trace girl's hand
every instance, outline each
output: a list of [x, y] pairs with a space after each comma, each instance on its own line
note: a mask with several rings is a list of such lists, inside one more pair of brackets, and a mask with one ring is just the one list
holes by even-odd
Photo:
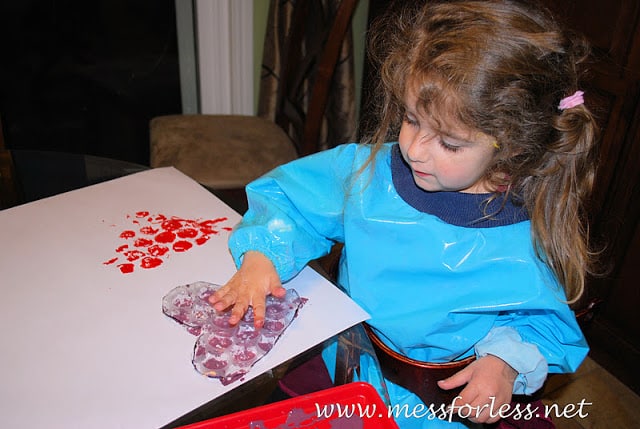
[[470, 421], [477, 423], [494, 423], [500, 419], [500, 411], [502, 406], [511, 402], [513, 387], [517, 372], [501, 359], [492, 355], [486, 355], [473, 362], [466, 367], [449, 378], [439, 381], [437, 385], [446, 390], [467, 384], [453, 404], [453, 412], [460, 412], [461, 417], [468, 417]]
[[264, 323], [266, 295], [271, 294], [277, 297], [283, 297], [286, 292], [271, 261], [261, 253], [256, 251], [251, 251], [244, 254], [242, 263], [239, 269], [226, 284], [209, 297], [209, 301], [217, 311], [222, 311], [233, 305], [232, 313], [229, 323], [234, 324], [238, 323], [245, 314], [250, 304], [253, 308], [254, 316], [254, 324], [256, 328], [261, 328]]

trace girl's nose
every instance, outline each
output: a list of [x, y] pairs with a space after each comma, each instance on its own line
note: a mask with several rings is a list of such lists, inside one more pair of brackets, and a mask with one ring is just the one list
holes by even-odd
[[430, 158], [430, 151], [433, 142], [437, 139], [437, 135], [433, 133], [416, 133], [407, 151], [407, 155], [410, 160], [423, 163], [428, 161]]

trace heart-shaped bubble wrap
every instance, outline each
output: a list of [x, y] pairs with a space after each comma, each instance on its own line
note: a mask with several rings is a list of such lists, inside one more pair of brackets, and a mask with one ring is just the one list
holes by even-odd
[[218, 312], [207, 302], [208, 297], [218, 289], [219, 285], [200, 281], [174, 288], [164, 297], [162, 306], [164, 314], [172, 318], [182, 325], [192, 334], [198, 336], [193, 353], [192, 363], [197, 371], [209, 377], [218, 378], [225, 385], [236, 380], [249, 371], [253, 364], [268, 353], [295, 317], [303, 302], [295, 290], [289, 288], [283, 299], [269, 295], [266, 299], [265, 322], [262, 329], [255, 329], [252, 308], [250, 307], [240, 322], [235, 325], [228, 324], [232, 311]]

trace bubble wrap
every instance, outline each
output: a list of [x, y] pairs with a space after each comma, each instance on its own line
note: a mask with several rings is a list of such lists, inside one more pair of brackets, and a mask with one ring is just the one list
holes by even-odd
[[251, 306], [237, 325], [229, 325], [231, 310], [217, 312], [207, 301], [208, 297], [218, 289], [220, 285], [200, 281], [174, 288], [164, 297], [162, 303], [163, 313], [184, 326], [189, 332], [197, 337], [193, 352], [192, 362], [196, 370], [206, 376], [220, 379], [222, 384], [226, 385], [240, 378], [249, 371], [253, 364], [267, 354], [295, 317], [303, 302], [294, 289], [288, 289], [285, 297], [280, 299], [270, 295], [266, 299], [265, 321], [262, 329], [255, 329], [252, 309]]

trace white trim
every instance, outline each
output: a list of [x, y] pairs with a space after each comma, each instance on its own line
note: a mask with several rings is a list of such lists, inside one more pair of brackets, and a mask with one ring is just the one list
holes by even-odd
[[231, 29], [232, 33], [231, 37], [232, 73], [231, 85], [232, 107], [232, 112], [240, 114], [252, 114], [254, 109], [253, 76], [254, 78], [253, 55], [253, 0], [234, 0], [232, 3], [231, 16]]
[[199, 113], [198, 88], [196, 47], [195, 31], [194, 24], [195, 20], [194, 5], [192, 0], [175, 0], [177, 37], [179, 61], [180, 89], [182, 109], [182, 114], [192, 114]]
[[201, 112], [207, 114], [253, 114], [253, 0], [197, 0], [196, 7], [197, 20], [199, 80]]

